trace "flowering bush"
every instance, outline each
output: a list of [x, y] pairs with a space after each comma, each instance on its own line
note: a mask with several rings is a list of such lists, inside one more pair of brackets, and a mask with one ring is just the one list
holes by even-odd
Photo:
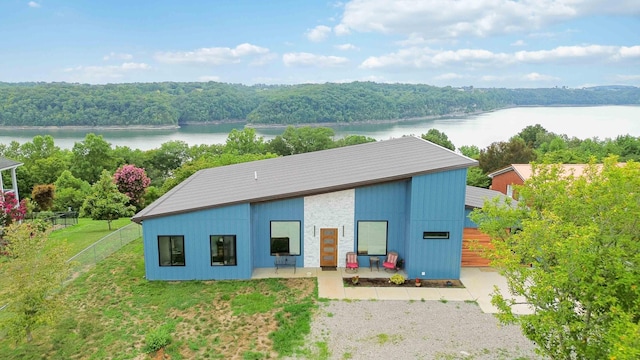
[[147, 188], [150, 184], [150, 180], [147, 176], [145, 170], [132, 165], [124, 165], [117, 169], [113, 176], [115, 184], [120, 192], [128, 196], [130, 200], [130, 204], [136, 206], [136, 208], [141, 208], [143, 204], [143, 198]]
[[5, 227], [11, 224], [12, 222], [17, 221], [24, 219], [27, 209], [27, 204], [24, 198], [19, 204], [16, 198], [15, 193], [11, 192], [0, 192], [0, 228]]

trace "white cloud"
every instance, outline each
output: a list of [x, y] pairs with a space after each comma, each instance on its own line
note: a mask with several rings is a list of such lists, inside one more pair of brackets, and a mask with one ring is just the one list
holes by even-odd
[[350, 61], [347, 58], [343, 57], [318, 55], [309, 53], [300, 52], [302, 53], [288, 53], [284, 54], [282, 58], [283, 62], [286, 66], [302, 66], [325, 67], [337, 67], [345, 65]]
[[241, 62], [243, 58], [265, 55], [269, 53], [269, 49], [246, 43], [242, 43], [234, 48], [224, 47], [201, 48], [193, 51], [181, 52], [159, 52], [153, 57], [159, 62], [171, 64], [185, 64], [194, 63], [214, 65], [220, 65], [224, 64], [237, 63]]
[[334, 27], [336, 33], [347, 33], [351, 31], [388, 33], [418, 36], [431, 39], [438, 38], [456, 38], [466, 35], [485, 37], [490, 35], [542, 29], [550, 25], [593, 14], [601, 14], [603, 9], [610, 14], [630, 15], [640, 13], [640, 2], [632, 0], [625, 0], [613, 2], [606, 0], [578, 1], [574, 0], [524, 0], [520, 1], [504, 0], [459, 0], [454, 2], [449, 0], [353, 0], [345, 4], [344, 11], [340, 24]]
[[541, 81], [545, 82], [552, 81], [556, 81], [560, 80], [559, 78], [548, 75], [546, 75], [540, 74], [536, 72], [532, 72], [523, 76], [523, 79], [529, 81], [533, 81], [537, 82]]
[[350, 43], [346, 43], [344, 44], [340, 44], [335, 46], [337, 49], [345, 51], [352, 50], [359, 50], [359, 48]]
[[331, 28], [327, 26], [323, 25], [319, 25], [305, 33], [308, 39], [309, 40], [313, 42], [319, 42], [323, 41], [328, 37], [331, 32]]
[[635, 59], [640, 57], [640, 46], [627, 47], [596, 45], [585, 45], [581, 46], [561, 46], [550, 50], [520, 51], [512, 53], [498, 53], [482, 49], [436, 50], [427, 47], [413, 47], [401, 49], [396, 52], [380, 56], [373, 56], [366, 59], [360, 66], [367, 69], [395, 67], [416, 68], [459, 66], [465, 65], [474, 67], [483, 66], [501, 66], [517, 64], [532, 64], [541, 63], [545, 64], [584, 63], [619, 61]]
[[109, 54], [104, 56], [103, 59], [104, 60], [106, 61], [114, 59], [121, 60], [130, 60], [134, 57], [130, 54], [124, 53], [120, 53], [110, 52]]
[[71, 74], [74, 78], [92, 82], [95, 81], [105, 81], [122, 78], [127, 74], [140, 70], [145, 71], [151, 68], [147, 63], [139, 63], [127, 62], [120, 65], [98, 66], [80, 66], [67, 68], [62, 71]]
[[460, 79], [464, 77], [465, 76], [455, 73], [445, 73], [440, 75], [439, 75], [434, 78], [436, 80], [449, 80]]
[[29, 7], [32, 8], [40, 8], [41, 6], [40, 4], [34, 1], [29, 1], [28, 4]]
[[521, 47], [519, 46], [524, 46], [527, 44], [522, 40], [520, 39], [510, 44], [512, 46]]

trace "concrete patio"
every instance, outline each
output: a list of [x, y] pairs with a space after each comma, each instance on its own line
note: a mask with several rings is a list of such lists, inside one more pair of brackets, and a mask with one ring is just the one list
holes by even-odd
[[[259, 268], [254, 270], [252, 278], [262, 278], [283, 277], [287, 278], [302, 277], [316, 277], [318, 284], [318, 296], [322, 298], [334, 299], [371, 300], [409, 300], [418, 301], [422, 300], [437, 301], [476, 301], [484, 313], [496, 313], [497, 309], [491, 304], [491, 295], [496, 285], [504, 295], [508, 294], [506, 280], [492, 268], [474, 267], [462, 267], [460, 280], [466, 288], [434, 288], [422, 287], [418, 288], [398, 287], [344, 287], [343, 278], [357, 275], [363, 278], [387, 278], [394, 274], [375, 269], [371, 270], [367, 267], [361, 267], [357, 273], [346, 272], [344, 268], [328, 271], [324, 271], [319, 268], [299, 268], [294, 272], [294, 268], [286, 268], [276, 271], [272, 268]], [[531, 313], [530, 309], [522, 304], [514, 308], [514, 313], [522, 314]], [[406, 277], [406, 273], [400, 271], [399, 273]]]

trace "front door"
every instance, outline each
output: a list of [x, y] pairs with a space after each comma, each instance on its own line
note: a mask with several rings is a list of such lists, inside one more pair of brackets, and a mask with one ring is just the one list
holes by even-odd
[[320, 228], [320, 267], [337, 267], [337, 252], [338, 230], [337, 228]]

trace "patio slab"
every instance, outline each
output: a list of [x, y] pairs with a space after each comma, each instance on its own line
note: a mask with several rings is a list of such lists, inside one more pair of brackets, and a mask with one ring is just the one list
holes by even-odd
[[[491, 294], [496, 285], [504, 295], [508, 295], [506, 280], [496, 270], [489, 268], [462, 268], [460, 280], [466, 288], [443, 288], [381, 287], [377, 288], [371, 287], [344, 287], [343, 278], [349, 278], [356, 275], [362, 278], [386, 278], [392, 275], [383, 271], [370, 270], [366, 267], [359, 269], [357, 273], [345, 272], [344, 268], [338, 268], [332, 271], [327, 271], [320, 268], [298, 268], [295, 273], [290, 269], [281, 269], [276, 274], [274, 268], [259, 268], [254, 270], [252, 278], [291, 277], [316, 277], [318, 285], [318, 297], [330, 299], [379, 300], [436, 301], [440, 300], [453, 301], [476, 301], [484, 313], [496, 313], [497, 309], [491, 303]], [[515, 314], [529, 314], [533, 311], [525, 305], [519, 305], [512, 308]], [[399, 273], [406, 277], [404, 271]]]

